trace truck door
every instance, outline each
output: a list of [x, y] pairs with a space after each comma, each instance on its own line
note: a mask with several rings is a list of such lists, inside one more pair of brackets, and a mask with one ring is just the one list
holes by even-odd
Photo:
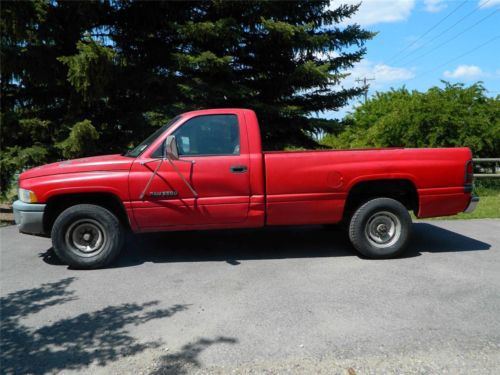
[[[162, 228], [180, 226], [206, 226], [241, 222], [246, 220], [249, 211], [250, 185], [248, 169], [249, 157], [244, 117], [234, 113], [195, 116], [187, 119], [170, 134], [175, 136], [180, 159], [173, 162], [184, 178], [198, 194], [197, 198], [186, 183], [167, 160], [163, 161], [159, 166], [160, 161], [154, 159], [162, 157], [162, 149], [158, 149], [152, 154], [150, 159], [137, 159], [132, 168], [130, 190], [134, 215], [138, 225], [143, 229]], [[156, 167], [158, 170], [147, 191], [143, 191]]]

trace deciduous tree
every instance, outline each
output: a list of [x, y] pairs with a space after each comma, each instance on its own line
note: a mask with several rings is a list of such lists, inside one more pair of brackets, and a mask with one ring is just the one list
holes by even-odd
[[344, 129], [336, 135], [329, 135], [322, 142], [335, 148], [368, 147], [470, 147], [476, 157], [497, 157], [500, 153], [500, 97], [489, 97], [482, 83], [478, 82], [469, 86], [460, 83], [454, 84], [443, 82], [444, 87], [433, 87], [425, 92], [411, 91], [405, 88], [377, 93], [365, 103], [357, 107], [344, 121]]

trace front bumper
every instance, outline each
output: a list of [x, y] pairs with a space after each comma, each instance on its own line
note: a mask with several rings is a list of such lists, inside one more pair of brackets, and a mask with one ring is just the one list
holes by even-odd
[[20, 232], [30, 234], [44, 234], [43, 223], [43, 216], [46, 204], [33, 204], [25, 203], [19, 200], [16, 200], [13, 205], [13, 210], [15, 218], [15, 222], [18, 227]]
[[476, 196], [472, 196], [467, 207], [464, 211], [466, 213], [470, 213], [474, 211], [476, 207], [479, 202], [480, 198]]

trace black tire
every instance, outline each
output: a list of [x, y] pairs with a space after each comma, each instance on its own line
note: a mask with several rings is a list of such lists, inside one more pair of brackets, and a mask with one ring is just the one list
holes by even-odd
[[352, 244], [361, 254], [369, 258], [378, 259], [393, 258], [400, 254], [404, 249], [409, 239], [412, 225], [411, 218], [405, 206], [396, 200], [388, 198], [376, 198], [365, 203], [356, 210], [350, 220], [349, 227], [349, 237]]
[[110, 211], [100, 206], [89, 204], [80, 204], [68, 208], [61, 213], [54, 222], [51, 233], [53, 248], [58, 257], [72, 268], [83, 269], [90, 269], [103, 267], [111, 263], [119, 254], [123, 246], [125, 232], [123, 227], [118, 218]]

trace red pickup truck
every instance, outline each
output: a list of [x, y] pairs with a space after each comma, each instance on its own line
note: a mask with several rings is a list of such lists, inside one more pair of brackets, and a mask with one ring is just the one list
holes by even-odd
[[262, 152], [257, 114], [247, 109], [211, 109], [185, 113], [176, 117], [126, 154], [93, 157], [59, 162], [31, 169], [21, 174], [19, 182], [19, 200], [14, 203], [15, 218], [21, 232], [25, 233], [51, 236], [55, 253], [66, 263], [76, 268], [95, 268], [104, 266], [114, 260], [122, 248], [127, 230], [137, 233], [159, 231], [199, 230], [227, 228], [255, 228], [264, 226], [345, 223], [353, 246], [366, 257], [386, 258], [398, 255], [408, 242], [411, 228], [410, 209], [420, 218], [450, 215], [474, 209], [478, 201], [472, 194], [473, 169], [470, 150], [465, 148], [419, 149], [394, 148], [388, 149]]

